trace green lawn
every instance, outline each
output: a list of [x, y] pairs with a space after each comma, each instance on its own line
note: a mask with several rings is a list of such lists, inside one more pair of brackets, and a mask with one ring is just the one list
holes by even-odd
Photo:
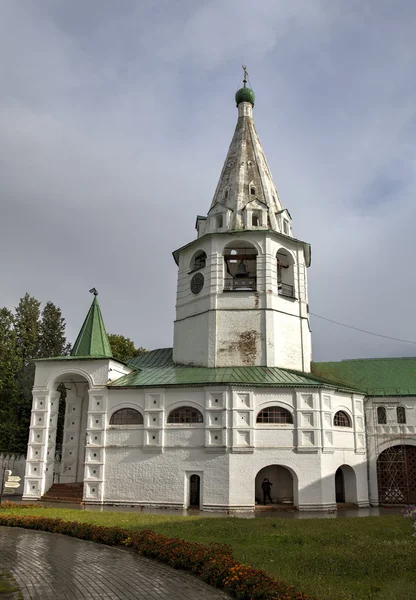
[[33, 508], [29, 509], [12, 509], [17, 513], [51, 516], [105, 525], [117, 525], [124, 528], [137, 529], [149, 528], [173, 537], [179, 537], [192, 541], [208, 542], [214, 541], [231, 543], [236, 560], [267, 570], [274, 577], [283, 579], [302, 590], [323, 600], [416, 600], [416, 538], [412, 537], [411, 521], [400, 516], [354, 518], [293, 520], [274, 518], [251, 519], [166, 516], [129, 513], [81, 511], [56, 508]]
[[12, 575], [8, 572], [0, 571], [0, 598], [10, 599], [17, 600], [22, 598], [21, 594], [18, 587], [15, 582]]

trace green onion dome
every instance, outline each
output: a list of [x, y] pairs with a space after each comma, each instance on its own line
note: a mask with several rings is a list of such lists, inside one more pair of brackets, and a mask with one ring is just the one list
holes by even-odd
[[252, 106], [254, 106], [255, 100], [255, 96], [254, 91], [250, 88], [244, 86], [236, 92], [235, 99], [237, 107], [240, 103], [245, 102], [250, 102]]

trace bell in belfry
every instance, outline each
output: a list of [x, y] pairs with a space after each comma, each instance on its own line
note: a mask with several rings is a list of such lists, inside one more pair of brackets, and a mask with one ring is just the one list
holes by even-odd
[[240, 278], [244, 278], [248, 277], [249, 274], [248, 273], [247, 268], [245, 264], [243, 259], [242, 258], [240, 262], [238, 265], [237, 272], [235, 276], [236, 277]]

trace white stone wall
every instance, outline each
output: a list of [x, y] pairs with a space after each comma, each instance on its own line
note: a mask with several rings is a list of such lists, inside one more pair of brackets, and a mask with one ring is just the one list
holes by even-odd
[[[377, 506], [379, 502], [377, 476], [377, 459], [381, 452], [390, 447], [403, 444], [416, 446], [416, 397], [397, 397], [399, 396], [374, 397], [368, 396], [365, 409], [366, 421], [366, 430], [369, 478], [369, 493], [371, 505]], [[377, 417], [377, 406], [382, 406], [386, 408], [386, 414], [387, 420], [386, 424], [379, 424]], [[398, 406], [404, 407], [406, 412], [406, 424], [401, 424], [398, 423], [396, 410]]]
[[[288, 481], [294, 480], [293, 500], [300, 510], [319, 510], [335, 508], [335, 471], [342, 465], [350, 466], [355, 474], [356, 491], [348, 496], [361, 506], [368, 505], [365, 446], [361, 446], [362, 423], [356, 419], [362, 419], [363, 397], [333, 392], [318, 392], [314, 390], [234, 389], [227, 387], [216, 389], [191, 388], [139, 390], [110, 390], [108, 403], [104, 501], [110, 503], [187, 507], [189, 500], [189, 478], [193, 473], [201, 477], [201, 506], [206, 510], [252, 510], [259, 493], [259, 482], [255, 480], [261, 469], [274, 464], [289, 470], [280, 470], [282, 477], [277, 483], [276, 499], [288, 496]], [[294, 424], [256, 424], [257, 413], [263, 408], [278, 405], [290, 411], [294, 419]], [[169, 412], [180, 406], [198, 407], [204, 417], [204, 424], [167, 424]], [[143, 415], [145, 424], [136, 426], [109, 426], [112, 412], [123, 407], [136, 407]], [[350, 429], [332, 426], [334, 414], [341, 409], [348, 413], [354, 426]]]
[[[335, 508], [334, 476], [338, 467], [345, 465], [347, 480], [350, 475], [355, 482], [349, 486], [348, 497], [363, 506], [368, 500], [366, 470], [363, 397], [329, 390], [306, 389], [207, 387], [128, 389], [107, 388], [102, 382], [107, 381], [103, 368], [94, 361], [69, 361], [65, 364], [43, 363], [36, 377], [24, 493], [26, 499], [38, 499], [52, 484], [53, 476], [58, 399], [57, 382], [64, 381], [68, 387], [61, 482], [84, 481], [84, 501], [91, 503], [127, 504], [186, 507], [189, 503], [191, 475], [199, 475], [201, 483], [201, 507], [206, 510], [245, 510], [253, 508], [259, 493], [259, 473], [269, 466], [276, 480], [273, 492], [279, 500], [290, 499], [290, 482], [293, 482], [292, 499], [299, 510]], [[258, 411], [271, 406], [285, 408], [293, 416], [293, 424], [265, 424], [256, 422]], [[167, 423], [170, 412], [182, 406], [197, 408], [203, 414], [203, 423]], [[122, 408], [134, 408], [143, 415], [143, 425], [110, 425], [111, 414]], [[347, 412], [353, 426], [349, 428], [333, 427], [333, 418], [338, 409]]]
[[[53, 484], [54, 478], [57, 425], [60, 394], [57, 390], [58, 382], [66, 382], [67, 393], [61, 474], [60, 482], [65, 483], [88, 480], [83, 490], [87, 497], [101, 502], [103, 486], [103, 468], [105, 453], [105, 424], [107, 388], [106, 384], [112, 379], [132, 371], [131, 369], [111, 359], [87, 360], [69, 360], [37, 361], [36, 367], [28, 445], [24, 488], [23, 495], [27, 500], [40, 498]], [[88, 465], [91, 461], [95, 465], [91, 470]], [[89, 453], [89, 446], [97, 450]]]
[[[303, 243], [279, 234], [261, 231], [247, 231], [237, 235], [211, 235], [195, 241], [180, 252], [174, 337], [174, 361], [178, 363], [212, 367], [261, 365], [288, 368], [306, 372], [310, 372], [311, 350], [311, 337], [309, 323], [305, 249]], [[256, 269], [257, 281], [257, 291], [245, 292], [223, 292], [225, 274], [224, 257], [225, 247], [232, 242], [239, 244], [249, 243], [257, 249]], [[293, 272], [294, 297], [283, 296], [278, 289], [277, 264], [277, 252], [284, 250], [294, 265]], [[198, 270], [204, 277], [204, 286], [198, 294], [193, 294], [190, 287], [191, 280], [196, 271], [192, 270], [193, 256], [202, 249], [207, 255], [206, 266]]]

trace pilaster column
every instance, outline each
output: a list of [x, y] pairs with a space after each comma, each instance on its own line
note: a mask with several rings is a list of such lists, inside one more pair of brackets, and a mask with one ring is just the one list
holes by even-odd
[[53, 471], [55, 455], [56, 423], [57, 422], [58, 402], [59, 394], [50, 393], [46, 388], [33, 388], [33, 397], [31, 418], [24, 485], [24, 492], [23, 499], [28, 500], [39, 499], [47, 490], [53, 482]]
[[84, 483], [83, 500], [87, 502], [102, 504], [105, 491], [105, 454], [107, 419], [107, 411], [108, 393], [106, 388], [89, 389], [86, 435], [85, 459], [84, 464]]

